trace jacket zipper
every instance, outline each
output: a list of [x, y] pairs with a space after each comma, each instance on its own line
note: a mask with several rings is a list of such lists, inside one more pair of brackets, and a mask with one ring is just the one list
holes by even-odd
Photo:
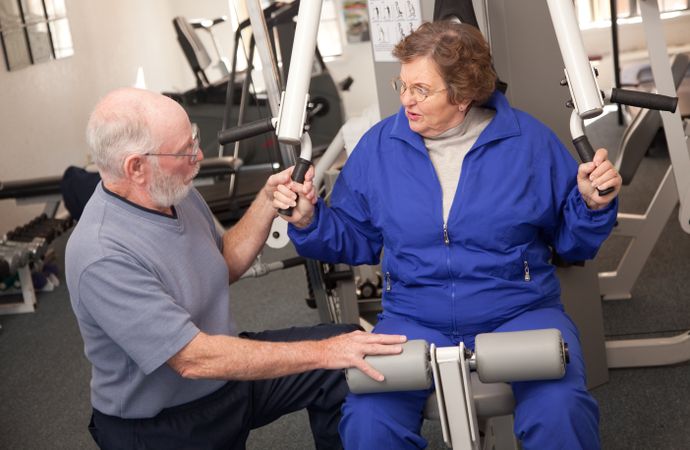
[[524, 266], [524, 280], [527, 282], [531, 281], [530, 271], [528, 263], [526, 259], [523, 260]]
[[385, 287], [386, 292], [390, 292], [391, 291], [390, 272], [386, 272], [385, 275], [385, 281], [386, 289]]
[[452, 274], [452, 270], [450, 244], [450, 240], [447, 225], [444, 221], [443, 228], [443, 238], [446, 249], [446, 260], [449, 278], [451, 282], [451, 312], [453, 333], [457, 333], [457, 327], [455, 311], [455, 281]]

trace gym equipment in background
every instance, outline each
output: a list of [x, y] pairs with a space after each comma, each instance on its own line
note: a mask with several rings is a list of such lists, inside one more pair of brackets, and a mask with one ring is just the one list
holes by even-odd
[[[662, 120], [660, 112], [652, 109], [640, 109], [634, 115], [627, 126], [621, 140], [617, 154], [615, 164], [622, 178], [624, 186], [630, 184], [642, 160], [662, 127]], [[690, 67], [690, 55], [683, 53], [679, 53], [672, 56], [671, 61], [671, 70], [674, 84], [676, 91], [687, 76]], [[650, 87], [644, 90], [653, 90], [653, 80]]]
[[[37, 303], [36, 290], [50, 289], [51, 275], [56, 276], [50, 244], [73, 225], [73, 219], [78, 218], [100, 179], [97, 173], [70, 166], [63, 175], [59, 176], [14, 181], [0, 182], [0, 200], [13, 198], [18, 206], [40, 203], [45, 205], [43, 213], [30, 221], [8, 232], [0, 241], [0, 297], [21, 297], [19, 301], [0, 301], [0, 314], [9, 314], [33, 312]], [[224, 177], [237, 170], [237, 161], [230, 157], [202, 159], [200, 171], [194, 182], [196, 186], [212, 184], [218, 178]], [[224, 213], [213, 208], [219, 206], [206, 199], [213, 213], [218, 214]], [[66, 211], [59, 209], [63, 200]]]
[[14, 199], [18, 205], [45, 204], [43, 212], [27, 223], [10, 230], [0, 241], [0, 298], [0, 314], [13, 314], [34, 312], [37, 304], [36, 290], [50, 290], [58, 282], [55, 271], [54, 256], [49, 246], [52, 241], [67, 230], [72, 224], [71, 216], [59, 212], [61, 198], [60, 183], [61, 177], [44, 177], [32, 180], [0, 182], [0, 199]]
[[[207, 102], [224, 104], [225, 100], [225, 95], [229, 78], [229, 61], [224, 57], [212, 27], [225, 22], [227, 18], [223, 16], [215, 19], [202, 19], [191, 21], [182, 16], [178, 16], [173, 19], [173, 24], [179, 43], [195, 77], [197, 87], [179, 94], [177, 100], [186, 103], [203, 103]], [[213, 61], [196, 31], [198, 29], [205, 29], [211, 37], [215, 49], [217, 65], [220, 69], [221, 77], [218, 81], [211, 82], [206, 72]]]
[[[679, 221], [683, 231], [690, 234], [690, 142], [686, 136], [682, 119], [676, 109], [677, 103], [676, 88], [656, 2], [644, 1], [639, 5], [647, 40], [652, 69], [658, 94], [643, 93], [635, 91], [612, 90], [611, 101], [626, 104], [660, 110], [665, 134], [671, 160], [671, 164], [648, 210], [646, 215], [620, 214], [613, 234], [634, 237], [616, 271], [598, 274], [598, 278], [604, 299], [631, 297], [630, 291], [659, 237], [674, 208], [680, 200]], [[602, 96], [596, 84], [595, 74], [584, 54], [580, 34], [569, 30], [578, 30], [572, 3], [567, 0], [548, 0], [549, 6], [566, 67], [566, 76], [572, 94], [575, 110], [572, 116], [593, 117], [601, 113]], [[642, 339], [613, 340], [605, 342], [607, 365], [611, 368], [654, 366], [676, 364], [690, 360], [690, 333], [686, 332], [674, 336]], [[571, 119], [571, 129], [582, 124], [581, 120]], [[577, 60], [581, 66], [575, 67]]]
[[[275, 130], [277, 138], [279, 143], [300, 147], [300, 154], [292, 174], [292, 180], [300, 183], [304, 181], [304, 176], [311, 164], [312, 152], [312, 143], [309, 134], [305, 129], [307, 122], [307, 115], [310, 108], [309, 86], [316, 47], [316, 37], [320, 18], [321, 0], [311, 2], [302, 0], [299, 7], [299, 18], [296, 29], [291, 58], [291, 68], [288, 75], [286, 88], [282, 93], [278, 114], [272, 118], [265, 119], [224, 130], [219, 133], [219, 143], [223, 145]], [[291, 215], [291, 209], [279, 211], [283, 215]]]
[[[202, 148], [206, 156], [217, 154], [221, 157], [231, 157], [238, 161], [238, 169], [213, 185], [201, 187], [199, 191], [219, 209], [224, 202], [224, 210], [216, 216], [225, 226], [237, 220], [251, 203], [269, 175], [294, 163], [293, 147], [279, 142], [273, 135], [254, 136], [220, 146], [216, 137], [220, 131], [270, 117], [277, 117], [279, 98], [278, 89], [289, 70], [296, 27], [294, 18], [298, 15], [299, 1], [289, 3], [275, 2], [263, 9], [259, 5], [253, 25], [251, 18], [241, 22], [234, 33], [233, 53], [228, 67], [229, 77], [224, 84], [210, 82], [204, 70], [211, 62], [203, 43], [196, 33], [206, 23], [221, 23], [220, 19], [187, 21], [184, 17], [175, 18], [174, 23], [181, 46], [197, 78], [197, 89], [182, 94], [164, 93], [178, 101], [201, 130]], [[318, 155], [331, 141], [342, 124], [344, 114], [338, 90], [318, 51], [315, 47], [312, 51], [313, 64], [305, 71], [310, 98], [309, 122], [313, 126], [310, 134], [314, 153]], [[254, 83], [254, 54], [260, 55], [263, 77], [275, 78], [274, 82]], [[244, 52], [246, 69], [238, 70], [240, 59]], [[271, 49], [280, 49], [281, 65]], [[251, 31], [248, 41], [246, 31]], [[213, 45], [220, 50], [216, 41]], [[224, 87], [223, 96], [219, 91]]]
[[[569, 88], [572, 98], [565, 104], [573, 109], [570, 121], [570, 127], [573, 144], [583, 162], [592, 162], [594, 155], [594, 150], [584, 132], [583, 120], [595, 117], [603, 113], [604, 96], [596, 80], [597, 72], [591, 65], [585, 51], [576, 18], [573, 4], [568, 0], [547, 0], [554, 28], [565, 66], [565, 78], [561, 83]], [[678, 98], [643, 92], [613, 88], [610, 96], [611, 102], [652, 109], [674, 112], [677, 106]], [[598, 189], [599, 195], [603, 196], [613, 192], [613, 187], [603, 190]]]

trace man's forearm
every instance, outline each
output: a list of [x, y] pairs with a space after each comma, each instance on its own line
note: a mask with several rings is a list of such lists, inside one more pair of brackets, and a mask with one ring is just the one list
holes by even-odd
[[191, 342], [168, 362], [172, 368], [185, 378], [198, 379], [221, 379], [244, 380], [273, 378], [315, 369], [324, 366], [323, 341], [279, 342], [265, 342], [220, 335], [214, 336], [199, 333]]
[[187, 378], [235, 379], [240, 380], [271, 378], [293, 374], [315, 369], [340, 369], [356, 367], [375, 380], [382, 381], [384, 377], [364, 360], [366, 355], [384, 355], [399, 354], [402, 350], [401, 344], [406, 341], [406, 336], [375, 334], [356, 331], [316, 341], [282, 342], [265, 342], [226, 336], [212, 336], [201, 332], [173, 357], [168, 360], [168, 364], [181, 375]]
[[276, 215], [276, 211], [262, 189], [243, 216], [235, 225], [223, 235], [223, 254], [228, 266], [231, 282], [237, 280], [251, 265], [262, 248], [268, 236], [272, 222]]

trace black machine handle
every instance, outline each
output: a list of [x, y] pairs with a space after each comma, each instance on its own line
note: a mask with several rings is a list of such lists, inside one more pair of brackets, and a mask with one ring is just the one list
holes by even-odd
[[[306, 173], [311, 165], [311, 161], [304, 159], [300, 157], [297, 162], [293, 170], [291, 177], [292, 180], [299, 183], [303, 183], [305, 178]], [[279, 209], [278, 212], [279, 214], [287, 216], [292, 216], [293, 207], [285, 209]]]
[[617, 103], [649, 109], [664, 111], [675, 112], [678, 104], [678, 97], [674, 97], [658, 94], [632, 90], [628, 90], [613, 88], [610, 101]]
[[[611, 94], [611, 102], [655, 110], [659, 110], [675, 112], [678, 102], [678, 98], [664, 95], [632, 90], [613, 88]], [[573, 144], [580, 157], [583, 162], [592, 162], [594, 155], [594, 150], [586, 136], [583, 135], [573, 139]], [[603, 190], [597, 189], [600, 196], [604, 196], [614, 191], [614, 187]]]
[[[580, 158], [584, 163], [593, 161], [594, 154], [594, 150], [586, 136], [583, 135], [573, 139], [573, 144], [580, 157]], [[610, 187], [603, 190], [597, 189], [600, 196], [604, 196], [614, 191], [614, 187]]]
[[220, 145], [225, 145], [234, 142], [253, 137], [274, 130], [274, 126], [271, 118], [266, 118], [223, 130], [218, 133], [218, 141]]

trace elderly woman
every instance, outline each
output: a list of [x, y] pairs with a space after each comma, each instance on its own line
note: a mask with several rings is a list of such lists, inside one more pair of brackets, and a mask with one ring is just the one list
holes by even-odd
[[[584, 364], [576, 328], [561, 304], [559, 283], [550, 260], [552, 248], [567, 260], [592, 259], [614, 225], [621, 179], [601, 148], [592, 162], [578, 165], [553, 133], [530, 115], [511, 108], [503, 94], [494, 90], [496, 80], [487, 43], [475, 27], [448, 22], [425, 23], [396, 46], [393, 53], [401, 62], [400, 76], [393, 82], [403, 105], [397, 114], [381, 121], [363, 136], [337, 179], [329, 207], [316, 198], [308, 177], [304, 185], [285, 183], [274, 195], [274, 207], [295, 206], [289, 234], [301, 255], [329, 262], [345, 262], [353, 265], [378, 263], [383, 248], [383, 311], [374, 329], [378, 333], [399, 333], [446, 347], [463, 342], [471, 348], [478, 333], [546, 328], [559, 328], [570, 349], [571, 360], [564, 378], [557, 381], [512, 383], [516, 405], [514, 430], [524, 449], [598, 449], [598, 406], [586, 389]], [[350, 395], [345, 402], [340, 430], [345, 449], [424, 448], [427, 442], [419, 435], [427, 391]], [[595, 188], [614, 188], [613, 192], [601, 197]]]

